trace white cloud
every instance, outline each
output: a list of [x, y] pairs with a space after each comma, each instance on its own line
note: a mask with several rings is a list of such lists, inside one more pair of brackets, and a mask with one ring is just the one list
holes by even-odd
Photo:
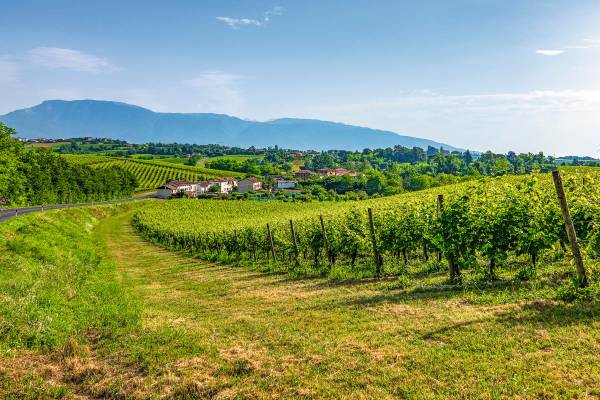
[[600, 106], [600, 91], [590, 90], [566, 90], [560, 91], [541, 90], [519, 93], [507, 93], [460, 95], [446, 95], [421, 91], [404, 94], [396, 98], [379, 101], [345, 105], [341, 106], [340, 110], [356, 112], [362, 109], [366, 111], [375, 110], [384, 112], [399, 109], [425, 108], [434, 109], [439, 113], [452, 115], [457, 112], [480, 112], [484, 114], [488, 112], [519, 112], [524, 114], [539, 112], [563, 112], [575, 110], [582, 111], [590, 111], [597, 110]]
[[263, 13], [263, 17], [262, 20], [246, 18], [236, 18], [220, 16], [221, 17], [216, 17], [216, 19], [223, 22], [232, 28], [237, 30], [241, 26], [263, 26], [269, 22], [273, 16], [279, 16], [283, 14], [283, 8], [278, 6], [277, 6]]
[[[399, 93], [397, 97], [385, 98], [374, 101], [340, 104], [315, 103], [301, 112], [293, 112], [298, 117], [332, 120], [391, 131], [407, 135], [432, 139], [465, 148], [503, 152], [511, 150], [566, 154], [571, 153], [585, 155], [599, 156], [600, 142], [598, 134], [600, 130], [600, 90], [536, 90], [538, 91], [452, 95], [421, 91]], [[283, 114], [289, 114], [291, 110], [283, 110]]]
[[564, 46], [564, 49], [556, 49], [548, 50], [542, 49], [536, 50], [536, 53], [541, 55], [548, 56], [556, 56], [564, 53], [566, 49], [593, 49], [600, 48], [600, 40], [596, 39], [587, 38], [583, 39], [581, 44], [574, 45], [568, 46]]
[[119, 69], [109, 61], [91, 54], [75, 50], [63, 48], [43, 47], [38, 47], [27, 51], [27, 58], [32, 64], [53, 69], [65, 69], [82, 72], [113, 72]]
[[552, 50], [538, 49], [540, 50], [536, 50], [535, 53], [538, 54], [546, 56], [556, 56], [560, 55], [564, 53], [564, 50]]
[[234, 74], [216, 70], [213, 71], [206, 71], [202, 72], [192, 79], [181, 81], [185, 85], [190, 86], [196, 89], [197, 109], [201, 111], [237, 113], [245, 101], [237, 86], [242, 77]]
[[262, 26], [261, 25], [263, 24], [259, 21], [254, 19], [242, 18], [241, 19], [228, 17], [216, 17], [216, 19], [221, 21], [225, 23], [229, 26], [234, 29], [238, 29], [239, 26], [248, 25]]
[[587, 38], [583, 40], [583, 44], [571, 46], [567, 46], [566, 48], [571, 49], [589, 49], [600, 48], [600, 40]]

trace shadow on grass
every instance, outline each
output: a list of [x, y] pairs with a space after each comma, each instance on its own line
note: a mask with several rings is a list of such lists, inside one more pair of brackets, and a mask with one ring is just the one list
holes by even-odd
[[429, 332], [421, 337], [424, 341], [434, 339], [449, 333], [456, 334], [454, 332], [469, 326], [490, 321], [507, 326], [533, 326], [537, 328], [548, 328], [558, 326], [569, 326], [583, 324], [588, 324], [593, 322], [600, 321], [600, 303], [584, 304], [573, 304], [550, 301], [534, 301], [526, 303], [519, 303], [509, 309], [491, 315], [487, 318], [481, 318], [450, 324], [438, 329]]
[[463, 297], [467, 294], [473, 294], [484, 293], [489, 296], [499, 295], [507, 290], [519, 291], [525, 289], [531, 289], [533, 284], [531, 282], [512, 279], [492, 279], [470, 280], [462, 284], [455, 284], [447, 280], [437, 284], [427, 284], [422, 286], [404, 287], [397, 281], [397, 277], [389, 277], [385, 279], [365, 279], [354, 281], [320, 281], [311, 288], [328, 289], [338, 287], [362, 287], [379, 291], [379, 293], [350, 298], [341, 298], [336, 306], [342, 307], [346, 306], [355, 307], [372, 307], [382, 304], [394, 304], [409, 303], [417, 301], [432, 301], [449, 300], [459, 297]]

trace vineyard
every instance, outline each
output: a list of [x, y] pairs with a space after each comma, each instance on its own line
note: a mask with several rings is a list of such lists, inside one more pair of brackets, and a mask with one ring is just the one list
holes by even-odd
[[[355, 203], [349, 207], [347, 203], [270, 204], [246, 202], [180, 201], [152, 205], [134, 215], [133, 224], [144, 237], [172, 249], [185, 251], [201, 258], [262, 265], [292, 273], [310, 273], [334, 277], [356, 277], [401, 274], [413, 263], [429, 263], [433, 268], [448, 269], [451, 281], [460, 281], [462, 270], [479, 271], [489, 278], [496, 278], [499, 269], [509, 264], [521, 265], [517, 273], [525, 279], [534, 273], [540, 258], [548, 253], [567, 255], [568, 242], [558, 201], [551, 175], [540, 174], [526, 177], [505, 177]], [[579, 240], [586, 256], [591, 259], [600, 257], [600, 173], [584, 169], [570, 169], [563, 172], [565, 189], [569, 198], [571, 212]]]
[[134, 174], [138, 181], [138, 191], [155, 189], [170, 180], [182, 180], [197, 181], [209, 179], [222, 176], [236, 176], [240, 174], [238, 172], [214, 170], [202, 167], [196, 167], [174, 164], [158, 160], [148, 160], [117, 158], [104, 156], [90, 155], [65, 155], [69, 161], [92, 166], [96, 168], [105, 168], [113, 166], [117, 166]]

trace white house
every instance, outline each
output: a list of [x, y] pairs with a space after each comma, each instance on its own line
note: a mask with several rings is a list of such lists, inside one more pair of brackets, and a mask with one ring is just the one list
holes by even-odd
[[196, 184], [195, 193], [196, 195], [208, 193], [209, 191], [210, 186], [208, 181], [201, 181]]
[[157, 196], [163, 198], [168, 198], [182, 191], [183, 191], [191, 195], [193, 195], [196, 189], [194, 184], [187, 181], [181, 181], [171, 181], [161, 187], [157, 191]]
[[248, 177], [238, 182], [237, 187], [238, 188], [238, 192], [242, 193], [246, 193], [252, 191], [256, 191], [261, 190], [262, 186], [262, 185], [261, 181], [254, 177]]
[[276, 185], [276, 189], [280, 190], [281, 189], [292, 189], [296, 187], [297, 181], [293, 180], [276, 179], [275, 182]]
[[217, 193], [230, 193], [238, 183], [232, 178], [220, 178], [218, 179], [208, 180], [208, 191], [210, 191], [210, 188], [215, 186], [218, 187]]
[[157, 196], [161, 198], [168, 198], [182, 191], [186, 193], [188, 196], [193, 197], [202, 194], [210, 193], [213, 186], [217, 187], [216, 193], [228, 193], [232, 191], [236, 185], [236, 181], [231, 178], [220, 178], [215, 180], [197, 182], [179, 181], [171, 181], [161, 187], [157, 191]]

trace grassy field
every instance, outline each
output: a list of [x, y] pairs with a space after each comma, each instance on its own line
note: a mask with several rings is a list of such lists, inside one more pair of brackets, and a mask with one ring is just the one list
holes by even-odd
[[600, 305], [595, 303], [570, 304], [545, 299], [542, 288], [571, 266], [559, 264], [541, 273], [549, 282], [500, 281], [485, 287], [477, 284], [460, 287], [445, 284], [444, 272], [425, 275], [420, 268], [411, 269], [407, 280], [328, 281], [320, 279], [295, 279], [279, 274], [265, 274], [239, 267], [213, 265], [156, 247], [137, 236], [129, 224], [132, 212], [147, 205], [142, 204], [65, 210], [23, 216], [0, 226], [1, 271], [0, 284], [0, 350], [0, 397], [5, 398], [247, 398], [342, 398], [359, 399], [426, 398], [597, 398], [600, 394]]

